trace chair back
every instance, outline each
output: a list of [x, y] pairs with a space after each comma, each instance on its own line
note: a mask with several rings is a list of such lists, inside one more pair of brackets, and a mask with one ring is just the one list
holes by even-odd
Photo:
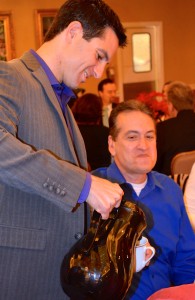
[[171, 163], [171, 173], [172, 175], [177, 174], [189, 174], [191, 170], [192, 166], [195, 161], [195, 150], [192, 151], [182, 152], [175, 155], [172, 160]]

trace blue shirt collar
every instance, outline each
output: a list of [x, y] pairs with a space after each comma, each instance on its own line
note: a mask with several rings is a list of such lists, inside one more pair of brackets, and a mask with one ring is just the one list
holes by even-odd
[[54, 89], [57, 94], [61, 96], [63, 94], [70, 100], [71, 98], [75, 98], [76, 97], [73, 91], [67, 86], [62, 82], [63, 83], [59, 83], [58, 81], [47, 64], [45, 62], [33, 49], [30, 49], [30, 51], [38, 61], [45, 72], [51, 84], [51, 85]]
[[[150, 192], [150, 191], [156, 187], [161, 189], [165, 189], [164, 188], [161, 181], [162, 181], [162, 177], [160, 182], [158, 179], [158, 173], [153, 171], [152, 171], [148, 173], [147, 174], [148, 178], [146, 186], [145, 186], [140, 195], [141, 197], [145, 195]], [[124, 177], [117, 166], [115, 162], [113, 162], [107, 169], [107, 177], [110, 181], [120, 183], [118, 184], [126, 183], [126, 181]], [[154, 173], [156, 174], [154, 177]]]

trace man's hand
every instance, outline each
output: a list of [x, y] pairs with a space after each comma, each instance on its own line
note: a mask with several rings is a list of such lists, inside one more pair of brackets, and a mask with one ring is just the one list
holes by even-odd
[[88, 204], [102, 216], [102, 219], [107, 219], [109, 216], [109, 214], [114, 207], [119, 207], [124, 193], [123, 191], [117, 183], [112, 183], [105, 179], [100, 178], [92, 175], [92, 180], [91, 187], [87, 200], [86, 200]]

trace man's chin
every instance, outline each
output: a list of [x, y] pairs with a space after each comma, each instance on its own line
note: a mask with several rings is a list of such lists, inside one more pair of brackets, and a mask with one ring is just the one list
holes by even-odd
[[139, 168], [145, 170], [147, 170], [147, 172], [151, 171], [155, 165], [156, 161], [155, 162], [152, 160], [148, 160], [148, 159], [146, 160], [142, 159], [144, 160], [140, 160], [139, 163]]
[[140, 166], [138, 172], [141, 174], [145, 174], [150, 172], [154, 166], [152, 165], [153, 166], [149, 165], [151, 166], [146, 166], [142, 165], [141, 168]]

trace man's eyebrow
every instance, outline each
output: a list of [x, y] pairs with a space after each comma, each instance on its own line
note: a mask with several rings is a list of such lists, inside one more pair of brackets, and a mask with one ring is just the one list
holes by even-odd
[[156, 130], [154, 129], [148, 131], [145, 133], [152, 133], [156, 134]]
[[[136, 134], [140, 134], [140, 131], [136, 130], [129, 130], [125, 133], [128, 134], [132, 134], [132, 133]], [[153, 130], [149, 130], [145, 132], [145, 134], [152, 133], [156, 133], [155, 129], [151, 129]]]
[[126, 135], [134, 133], [138, 134], [139, 132], [140, 131], [133, 130], [129, 130], [125, 133]]

